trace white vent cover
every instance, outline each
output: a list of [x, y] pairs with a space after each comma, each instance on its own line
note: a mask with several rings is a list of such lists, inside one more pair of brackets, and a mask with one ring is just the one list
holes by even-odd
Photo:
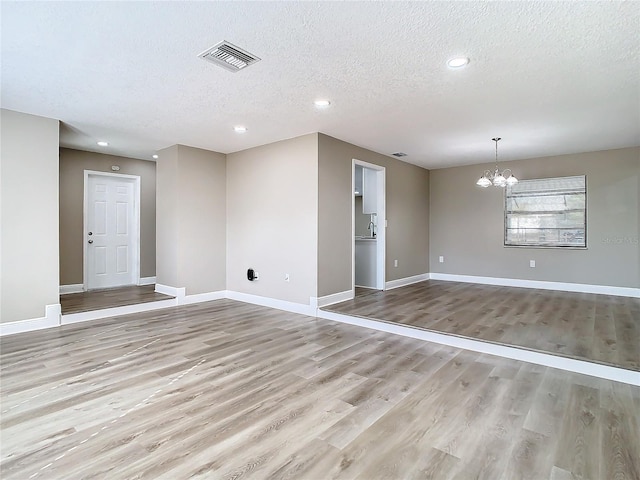
[[256, 62], [261, 61], [259, 58], [236, 46], [226, 41], [222, 41], [198, 55], [200, 58], [220, 66], [230, 71], [235, 72], [239, 71]]

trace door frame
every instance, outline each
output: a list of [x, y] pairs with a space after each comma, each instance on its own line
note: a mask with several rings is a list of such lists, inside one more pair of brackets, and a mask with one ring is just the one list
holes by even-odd
[[376, 171], [377, 214], [376, 255], [376, 290], [386, 290], [386, 230], [387, 226], [386, 211], [386, 168], [378, 165], [352, 158], [351, 207], [351, 214], [352, 218], [351, 225], [351, 239], [352, 277], [351, 282], [352, 290], [355, 296], [355, 190], [355, 169], [356, 165], [372, 170]]
[[83, 291], [87, 291], [88, 289], [87, 237], [89, 198], [88, 184], [90, 176], [114, 177], [133, 181], [134, 189], [133, 197], [134, 197], [134, 222], [132, 239], [133, 243], [132, 247], [133, 253], [132, 265], [134, 282], [137, 286], [140, 282], [140, 185], [141, 177], [137, 175], [131, 175], [89, 170], [84, 170], [84, 180], [83, 219], [82, 239], [83, 243]]

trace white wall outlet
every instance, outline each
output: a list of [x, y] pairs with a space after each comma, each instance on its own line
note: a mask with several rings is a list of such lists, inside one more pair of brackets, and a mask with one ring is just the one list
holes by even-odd
[[394, 261], [394, 267], [398, 267], [398, 261], [396, 258]]
[[444, 263], [444, 256], [439, 256], [439, 263]]
[[287, 272], [284, 276], [284, 281], [286, 282], [290, 282], [290, 276]]
[[530, 268], [535, 268], [536, 266], [536, 261], [534, 260], [530, 260], [529, 264]]

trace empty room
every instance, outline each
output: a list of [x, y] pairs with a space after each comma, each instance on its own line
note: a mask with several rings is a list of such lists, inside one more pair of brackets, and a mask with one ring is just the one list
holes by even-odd
[[0, 476], [4, 479], [423, 479], [640, 480], [640, 2], [391, 2], [1, 1], [0, 324]]

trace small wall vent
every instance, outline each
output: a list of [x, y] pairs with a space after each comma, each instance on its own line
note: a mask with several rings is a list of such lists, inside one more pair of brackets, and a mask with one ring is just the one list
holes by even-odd
[[245, 68], [261, 60], [260, 58], [226, 41], [222, 41], [198, 55], [201, 58], [224, 68], [232, 72], [236, 72]]
[[407, 154], [402, 152], [395, 152], [397, 153], [393, 153], [392, 156], [399, 157], [403, 157], [407, 156]]

